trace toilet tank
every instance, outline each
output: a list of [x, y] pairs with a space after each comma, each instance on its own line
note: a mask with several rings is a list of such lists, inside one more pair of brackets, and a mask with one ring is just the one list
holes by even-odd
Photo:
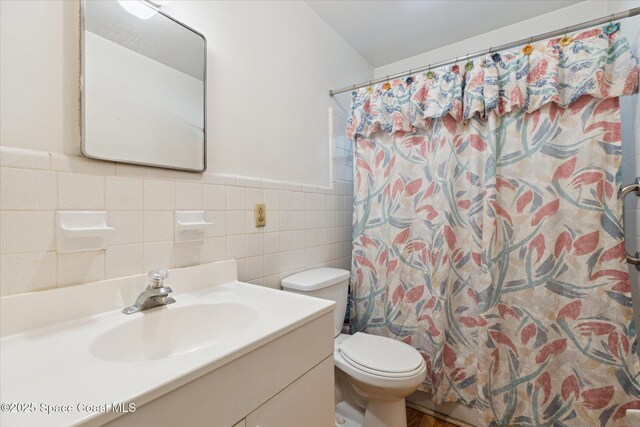
[[340, 334], [344, 320], [346, 312], [350, 272], [346, 270], [333, 268], [317, 268], [292, 275], [282, 280], [282, 286], [285, 291], [292, 292], [335, 301], [336, 305], [334, 313], [334, 337]]

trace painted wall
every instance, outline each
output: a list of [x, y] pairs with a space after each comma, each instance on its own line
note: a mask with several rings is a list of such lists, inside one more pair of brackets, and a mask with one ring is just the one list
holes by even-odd
[[456, 56], [460, 57], [462, 63], [466, 54], [483, 50], [492, 46], [496, 46], [554, 30], [604, 16], [611, 13], [608, 7], [608, 3], [623, 3], [621, 2], [611, 2], [596, 0], [589, 0], [536, 17], [464, 40], [380, 67], [374, 70], [375, 78], [380, 78], [400, 72], [451, 59]]
[[0, 123], [0, 145], [76, 155], [80, 154], [79, 83], [79, 3], [59, 1], [1, 1], [0, 6]]
[[[92, 160], [80, 157], [79, 86], [79, 3], [75, 1], [4, 1], [0, 2], [0, 296], [47, 289], [143, 273], [154, 267], [179, 267], [232, 258], [238, 259], [239, 280], [275, 287], [290, 274], [321, 265], [350, 269], [352, 200], [352, 148], [344, 133], [349, 94], [338, 100], [328, 97], [328, 89], [371, 77], [373, 69], [301, 2], [271, 2], [267, 3], [174, 1], [168, 11], [207, 35], [209, 49], [208, 118], [210, 168], [205, 175]], [[78, 253], [58, 253], [55, 242], [55, 212], [61, 210], [107, 210], [109, 224], [116, 229], [105, 249]], [[202, 210], [215, 225], [200, 242], [183, 243], [174, 241], [174, 210]], [[253, 205], [260, 202], [267, 204], [267, 226], [259, 229], [253, 225]]]
[[[348, 110], [349, 94], [334, 100], [327, 95], [329, 89], [372, 78], [372, 67], [307, 6], [301, 2], [242, 2], [175, 0], [166, 7], [167, 12], [203, 33], [208, 39], [208, 163], [213, 172], [297, 182], [314, 185], [329, 185], [329, 140], [328, 109]], [[73, 155], [79, 155], [79, 1], [27, 1], [3, 0], [0, 4], [0, 52], [2, 64], [0, 70], [0, 118], [2, 125], [0, 140], [2, 145]]]
[[372, 75], [372, 67], [304, 3], [285, 1], [218, 1], [176, 0], [165, 8], [170, 14], [202, 32], [207, 37], [209, 54], [208, 91], [209, 95], [208, 120], [211, 153], [208, 160], [213, 171], [323, 185], [328, 184], [328, 140], [327, 111], [330, 106], [336, 111], [348, 111], [350, 95], [345, 94], [337, 100], [328, 97], [328, 89], [349, 84]]

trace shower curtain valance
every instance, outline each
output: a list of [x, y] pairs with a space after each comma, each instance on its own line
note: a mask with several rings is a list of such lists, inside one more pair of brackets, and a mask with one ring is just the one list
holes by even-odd
[[436, 69], [422, 75], [396, 80], [353, 92], [351, 111], [347, 126], [347, 134], [352, 139], [359, 135], [368, 137], [379, 130], [388, 133], [411, 132], [414, 128], [428, 128], [430, 119], [450, 117], [457, 121], [464, 121], [475, 116], [484, 117], [491, 111], [501, 116], [519, 108], [531, 113], [552, 102], [564, 109], [584, 95], [602, 99], [637, 93], [639, 84], [638, 67], [625, 37], [620, 34], [616, 23], [603, 28], [589, 30], [573, 36], [553, 39], [546, 42], [526, 46], [518, 51], [496, 53], [463, 65]]

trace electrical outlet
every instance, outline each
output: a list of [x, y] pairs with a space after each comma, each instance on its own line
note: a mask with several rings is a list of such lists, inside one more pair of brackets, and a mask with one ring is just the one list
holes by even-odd
[[255, 204], [254, 208], [255, 224], [256, 227], [262, 227], [266, 226], [266, 205], [264, 204]]

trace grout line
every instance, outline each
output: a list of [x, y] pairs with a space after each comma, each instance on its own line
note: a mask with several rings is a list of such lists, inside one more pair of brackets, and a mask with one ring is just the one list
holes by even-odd
[[[279, 259], [284, 252], [299, 259], [298, 263], [293, 262], [296, 267], [289, 266], [288, 271], [282, 271], [279, 264], [276, 269], [276, 273], [268, 275], [264, 274], [264, 263], [262, 268], [262, 273], [254, 280], [263, 281], [268, 277], [276, 278], [311, 267], [325, 265], [341, 265], [348, 262], [349, 256], [341, 256], [348, 242], [342, 241], [340, 237], [351, 225], [343, 220], [348, 212], [346, 201], [352, 197], [337, 190], [331, 193], [325, 193], [315, 190], [306, 192], [301, 189], [286, 190], [282, 188], [273, 190], [278, 192], [278, 208], [274, 209], [274, 213], [290, 212], [292, 216], [290, 230], [282, 230], [279, 223], [276, 230], [268, 231], [276, 235], [278, 247], [276, 251], [267, 254]], [[145, 199], [147, 195], [145, 188], [145, 181], [172, 182], [168, 187], [173, 189], [173, 206], [177, 209], [177, 188], [180, 181], [174, 180], [124, 176], [123, 178], [139, 181], [142, 186], [142, 207], [138, 209], [111, 209], [106, 212], [116, 212], [139, 213], [142, 223], [140, 227], [142, 234], [139, 242], [131, 242], [116, 244], [109, 244], [107, 248], [121, 247], [141, 244], [142, 264], [136, 269], [144, 268], [144, 261], [148, 245], [145, 241], [144, 237], [146, 226], [143, 215], [151, 210], [145, 209]], [[301, 233], [303, 246], [296, 249], [292, 248], [288, 251], [283, 251], [280, 245], [282, 233]], [[222, 245], [223, 259], [226, 259], [228, 250], [227, 243], [228, 230], [225, 217], [225, 229], [223, 234], [215, 237]], [[234, 188], [239, 186], [224, 184], [216, 184], [192, 183], [200, 186], [202, 199], [204, 205], [204, 185], [215, 185], [222, 188], [226, 203], [226, 191], [229, 187]], [[292, 198], [290, 210], [284, 210], [280, 208], [280, 194], [290, 194]], [[55, 171], [55, 210], [59, 210], [59, 174], [68, 172]], [[106, 182], [108, 176], [80, 172], [79, 175], [89, 175], [102, 178], [104, 190], [103, 204], [106, 211], [107, 199]], [[308, 247], [310, 232], [315, 234], [315, 239], [324, 232], [323, 244]], [[293, 201], [293, 194], [304, 195], [305, 206], [294, 210]], [[59, 285], [59, 261], [60, 255], [53, 251], [49, 251], [56, 256], [56, 269], [55, 287]], [[173, 259], [174, 267], [176, 262], [175, 243], [172, 239], [165, 242], [171, 249], [171, 255]], [[107, 269], [106, 250], [101, 250], [103, 265], [103, 277], [106, 278]], [[199, 263], [204, 262], [204, 241], [198, 245], [199, 253]], [[235, 235], [247, 240], [255, 233], [248, 228], [245, 233]], [[293, 215], [297, 217], [304, 216], [305, 224], [294, 224]], [[247, 272], [246, 260], [253, 257], [246, 256], [238, 259], [245, 261], [243, 265], [243, 275]], [[264, 261], [265, 254], [263, 241], [263, 247], [255, 257], [260, 257]], [[307, 219], [310, 215], [314, 217], [313, 227], [308, 227]], [[230, 211], [226, 209], [215, 210], [219, 214], [226, 215]], [[308, 210], [306, 204], [307, 199], [312, 200]], [[344, 181], [340, 181], [341, 185], [353, 185]], [[37, 211], [33, 209], [24, 209], [29, 212]], [[320, 220], [325, 226], [318, 226]], [[263, 240], [265, 233], [259, 233]], [[244, 187], [245, 191], [254, 187]], [[331, 214], [332, 220], [326, 220]], [[281, 218], [278, 214], [278, 223]], [[274, 284], [270, 278], [270, 284]]]

